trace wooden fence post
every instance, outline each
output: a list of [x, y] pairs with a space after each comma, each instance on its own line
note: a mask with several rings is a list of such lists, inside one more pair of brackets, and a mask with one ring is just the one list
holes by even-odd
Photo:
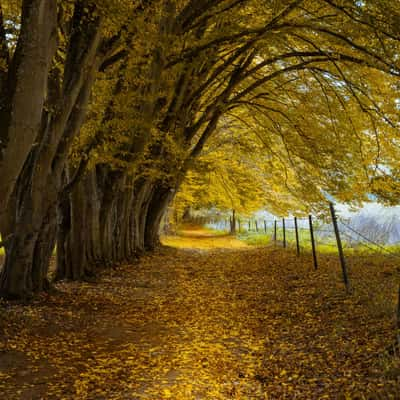
[[241, 231], [241, 222], [239, 218], [238, 220], [238, 233], [242, 232]]
[[296, 251], [298, 257], [300, 254], [300, 248], [299, 239], [298, 230], [297, 217], [294, 217], [295, 234], [296, 242]]
[[283, 236], [283, 248], [286, 248], [286, 233], [285, 222], [285, 218], [282, 218], [282, 222]]
[[318, 268], [317, 257], [316, 252], [316, 248], [314, 236], [313, 225], [312, 221], [312, 217], [313, 216], [309, 215], [309, 223], [311, 242], [312, 246], [312, 250], [314, 269], [317, 270]]
[[258, 224], [256, 219], [255, 221], [255, 229], [257, 233], [258, 231]]
[[248, 230], [250, 233], [251, 229], [251, 220], [249, 220], [248, 223]]
[[267, 233], [267, 225], [265, 219], [264, 222], [264, 232]]
[[274, 244], [276, 244], [277, 238], [277, 222], [278, 221], [274, 220], [274, 237], [273, 235]]
[[348, 274], [347, 267], [343, 251], [342, 243], [341, 241], [340, 234], [337, 222], [337, 219], [333, 203], [331, 201], [330, 204], [330, 209], [332, 220], [333, 225], [336, 238], [338, 251], [342, 270], [344, 285], [345, 283], [346, 291], [350, 293], [350, 284]]

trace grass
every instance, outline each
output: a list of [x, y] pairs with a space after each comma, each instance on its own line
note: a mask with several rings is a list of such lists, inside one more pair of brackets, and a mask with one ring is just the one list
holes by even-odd
[[264, 246], [269, 244], [272, 243], [271, 237], [272, 236], [264, 233], [252, 233], [246, 232], [248, 233], [241, 233], [237, 235], [237, 238], [242, 241], [249, 245], [254, 246]]
[[[343, 249], [346, 255], [360, 255], [364, 254], [371, 255], [379, 253], [394, 254], [392, 255], [400, 256], [400, 245], [374, 245], [367, 242], [364, 242], [357, 245], [351, 245], [346, 241], [346, 237], [342, 237], [342, 243]], [[266, 232], [243, 231], [237, 234], [237, 238], [250, 246], [264, 246], [274, 244], [273, 237], [273, 230], [268, 228]], [[317, 253], [328, 254], [337, 254], [338, 251], [335, 237], [331, 236], [323, 237], [317, 232], [315, 235], [315, 240]], [[312, 250], [310, 234], [309, 230], [300, 228], [299, 231], [299, 237], [300, 247], [302, 252], [311, 252]], [[288, 247], [295, 248], [296, 244], [295, 233], [291, 228], [286, 231], [286, 242]], [[283, 232], [281, 228], [278, 228], [276, 246], [282, 246], [283, 236]]]

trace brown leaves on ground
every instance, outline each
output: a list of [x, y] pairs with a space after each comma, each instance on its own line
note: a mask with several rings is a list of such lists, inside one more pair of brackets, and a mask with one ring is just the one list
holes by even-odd
[[64, 283], [57, 285], [59, 293], [42, 297], [29, 306], [6, 303], [1, 306], [0, 339], [0, 391], [3, 399], [189, 399], [400, 399], [400, 366], [395, 358], [384, 355], [383, 349], [392, 343], [394, 335], [395, 284], [397, 273], [394, 260], [366, 258], [350, 259], [352, 280], [356, 291], [350, 296], [345, 294], [340, 278], [340, 269], [335, 257], [320, 258], [320, 271], [313, 271], [309, 254], [297, 259], [293, 252], [270, 248], [234, 250], [193, 251], [164, 248], [160, 253], [143, 257], [137, 264], [122, 266], [104, 273], [98, 283]]

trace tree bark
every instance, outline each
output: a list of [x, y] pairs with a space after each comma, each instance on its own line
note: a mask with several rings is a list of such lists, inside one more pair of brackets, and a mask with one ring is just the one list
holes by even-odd
[[44, 104], [46, 99], [47, 82], [51, 64], [56, 48], [57, 4], [54, 0], [24, 0], [22, 4], [22, 16], [20, 33], [15, 52], [8, 69], [6, 83], [2, 89], [0, 113], [1, 140], [0, 149], [0, 174], [2, 178], [0, 182], [0, 217], [2, 212], [6, 207], [25, 162], [38, 135], [41, 125]]
[[236, 212], [233, 208], [232, 213], [232, 215], [230, 221], [231, 221], [230, 230], [230, 234], [235, 235], [236, 233]]
[[175, 189], [161, 183], [159, 183], [155, 188], [152, 196], [149, 202], [146, 218], [145, 228], [144, 243], [146, 250], [152, 250], [161, 244], [159, 237], [160, 231], [160, 227], [162, 219], [167, 210], [170, 203], [174, 197], [175, 193]]
[[55, 247], [57, 226], [56, 221], [56, 208], [54, 204], [49, 209], [47, 214], [44, 219], [35, 243], [35, 245], [32, 263], [32, 290], [35, 292], [39, 292], [50, 289], [49, 269], [50, 263]]
[[102, 255], [100, 245], [100, 240], [99, 221], [100, 209], [95, 179], [95, 171], [90, 171], [81, 181], [77, 183], [72, 191], [69, 195], [61, 197], [58, 207], [57, 261], [57, 265], [55, 279], [60, 280], [64, 279], [71, 280], [84, 280], [95, 275], [97, 265], [102, 259]]
[[[36, 138], [37, 145], [31, 150], [31, 154], [14, 188], [13, 203], [9, 202], [2, 219], [2, 231], [15, 236], [12, 246], [6, 247], [6, 258], [0, 282], [0, 295], [4, 297], [18, 297], [17, 289], [13, 283], [16, 279], [12, 275], [21, 275], [20, 269], [24, 268], [25, 279], [21, 281], [18, 287], [21, 297], [33, 290], [42, 290], [48, 287], [48, 271], [50, 259], [54, 247], [56, 224], [54, 219], [58, 196], [62, 187], [61, 175], [64, 170], [70, 144], [82, 125], [89, 100], [89, 96], [94, 79], [94, 73], [98, 67], [100, 62], [96, 57], [100, 39], [99, 33], [94, 29], [98, 22], [94, 22], [86, 28], [92, 33], [87, 35], [79, 26], [79, 33], [87, 39], [82, 43], [75, 61], [79, 64], [67, 66], [65, 72], [66, 85], [60, 99], [53, 100], [54, 111], [43, 111], [41, 125]], [[71, 71], [78, 66], [82, 68], [77, 71]], [[26, 249], [19, 249], [18, 246], [26, 246]], [[72, 46], [71, 52], [76, 51]]]

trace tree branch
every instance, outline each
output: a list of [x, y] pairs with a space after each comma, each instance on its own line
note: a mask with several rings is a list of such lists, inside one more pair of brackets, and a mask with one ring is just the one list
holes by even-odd
[[219, 119], [223, 112], [215, 112], [213, 116], [207, 125], [196, 144], [191, 151], [189, 157], [185, 161], [183, 169], [185, 171], [189, 166], [192, 161], [197, 157], [198, 157], [207, 141], [214, 131], [217, 126]]
[[207, 23], [208, 20], [226, 12], [239, 5], [249, 0], [234, 0], [229, 3], [229, 4], [225, 6], [220, 10], [216, 11], [217, 12], [207, 14], [202, 17], [197, 21], [195, 20], [192, 25], [187, 24], [186, 28], [186, 31], [192, 30], [198, 27], [202, 26]]
[[274, 28], [278, 22], [289, 15], [297, 6], [301, 4], [304, 0], [295, 0], [284, 9], [262, 28], [252, 29], [247, 29], [237, 33], [230, 35], [221, 36], [207, 43], [185, 51], [181, 55], [170, 61], [167, 65], [168, 68], [186, 59], [190, 59], [196, 56], [204, 50], [227, 43], [235, 43], [239, 39], [245, 38], [247, 36], [256, 36], [245, 43], [246, 47], [250, 42], [253, 43], [257, 40], [261, 39], [265, 34], [267, 32]]
[[176, 19], [176, 25], [182, 28], [182, 31], [186, 31], [194, 21], [200, 17], [209, 9], [218, 5], [219, 4], [224, 2], [226, 0], [191, 0], [183, 9], [179, 15]]
[[322, 0], [328, 4], [332, 7], [340, 11], [353, 21], [357, 23], [368, 27], [372, 29], [377, 30], [376, 29], [387, 37], [396, 41], [400, 40], [400, 37], [396, 36], [388, 31], [381, 28], [383, 26], [387, 23], [387, 20], [383, 20], [378, 18], [374, 16], [367, 12], [368, 19], [373, 21], [373, 23], [368, 22], [365, 20], [358, 18], [348, 9], [344, 6], [337, 4], [331, 0]]
[[[396, 76], [400, 76], [400, 70], [393, 64], [388, 62], [382, 57], [378, 54], [361, 45], [356, 43], [348, 37], [342, 34], [320, 26], [309, 24], [300, 24], [292, 23], [290, 24], [282, 25], [276, 28], [290, 27], [298, 29], [307, 30], [318, 32], [325, 34], [339, 40], [349, 46], [354, 50], [358, 51], [361, 53], [370, 57], [374, 60], [374, 63], [364, 59], [364, 64], [373, 68], [382, 70], [392, 75]], [[377, 60], [382, 66], [376, 65]], [[347, 55], [348, 58], [352, 56]], [[356, 57], [353, 58], [357, 59]]]
[[112, 55], [104, 60], [101, 65], [99, 69], [99, 72], [104, 72], [110, 67], [123, 59], [129, 54], [127, 50], [123, 49]]

